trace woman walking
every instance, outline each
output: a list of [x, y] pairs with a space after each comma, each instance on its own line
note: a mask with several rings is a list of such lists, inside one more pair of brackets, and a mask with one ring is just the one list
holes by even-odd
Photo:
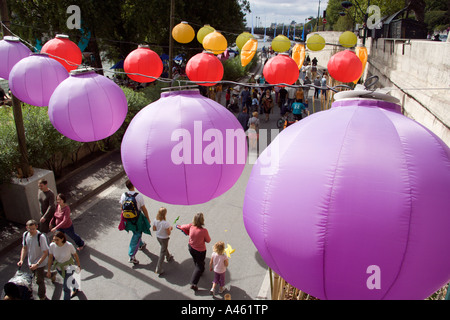
[[50, 278], [52, 277], [51, 272], [52, 268], [56, 268], [56, 269], [63, 279], [63, 288], [64, 294], [63, 299], [68, 300], [75, 295], [78, 291], [77, 289], [71, 290], [68, 284], [68, 279], [72, 276], [74, 271], [70, 272], [66, 272], [68, 267], [76, 263], [77, 267], [81, 269], [79, 258], [73, 245], [69, 242], [67, 242], [66, 238], [65, 233], [58, 231], [53, 238], [53, 242], [50, 244], [47, 277]]
[[199, 280], [205, 269], [206, 247], [206, 243], [209, 243], [211, 240], [207, 229], [203, 227], [204, 225], [204, 218], [203, 213], [197, 213], [194, 217], [192, 223], [185, 225], [179, 226], [179, 229], [189, 236], [189, 243], [188, 245], [189, 251], [193, 259], [195, 267], [191, 279], [191, 287], [194, 291], [198, 291], [198, 284]]
[[57, 197], [56, 201], [57, 203], [57, 207], [53, 217], [50, 222], [51, 232], [61, 231], [66, 234], [71, 238], [72, 238], [78, 247], [77, 250], [80, 251], [85, 247], [85, 243], [77, 233], [76, 235], [74, 228], [73, 223], [70, 217], [71, 212], [70, 208], [66, 203], [66, 199], [65, 195], [60, 193]]

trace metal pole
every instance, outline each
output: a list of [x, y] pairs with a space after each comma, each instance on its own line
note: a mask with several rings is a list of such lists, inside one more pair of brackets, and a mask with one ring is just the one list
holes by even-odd
[[173, 73], [172, 74], [173, 58], [173, 44], [172, 31], [174, 27], [174, 0], [171, 0], [170, 15], [170, 21], [169, 40], [169, 78], [172, 79]]
[[320, 11], [320, 4], [321, 0], [319, 0], [318, 12], [317, 21], [317, 33], [319, 30], [319, 25]]
[[[21, 101], [12, 94], [12, 104], [13, 112], [17, 135], [20, 157], [20, 163], [19, 168], [22, 173], [22, 178], [27, 178], [33, 175], [30, 169], [26, 144], [25, 130], [24, 127], [22, 110]], [[3, 35], [6, 36], [10, 36], [11, 34], [8, 29], [10, 28], [9, 13], [7, 4], [7, 0], [0, 0], [0, 12], [3, 24], [7, 27], [5, 29], [2, 25]]]
[[[367, 34], [368, 29], [367, 24], [368, 17], [367, 10], [367, 8], [365, 14], [363, 11], [364, 15], [364, 28], [363, 43], [364, 48], [365, 46], [365, 45]], [[368, 2], [368, 8], [370, 5], [370, 0]]]

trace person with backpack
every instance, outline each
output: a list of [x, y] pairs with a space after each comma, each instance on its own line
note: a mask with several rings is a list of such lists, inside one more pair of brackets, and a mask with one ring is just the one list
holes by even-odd
[[128, 253], [129, 257], [129, 262], [135, 265], [140, 263], [135, 257], [138, 250], [142, 250], [146, 247], [146, 243], [142, 241], [142, 234], [145, 233], [151, 235], [150, 226], [150, 219], [145, 205], [144, 198], [141, 194], [136, 191], [134, 186], [129, 179], [125, 183], [128, 190], [129, 191], [122, 194], [120, 201], [122, 213], [121, 222], [122, 227], [119, 226], [119, 230], [126, 230], [127, 232], [131, 231], [133, 235], [130, 241]]
[[40, 300], [49, 300], [46, 296], [45, 277], [45, 270], [48, 260], [49, 249], [46, 236], [39, 231], [38, 230], [38, 222], [34, 220], [29, 220], [26, 224], [27, 231], [24, 232], [22, 240], [22, 248], [20, 256], [20, 260], [17, 264], [19, 268], [23, 265], [25, 259], [28, 255], [28, 262], [29, 268], [34, 274], [38, 288], [38, 296]]

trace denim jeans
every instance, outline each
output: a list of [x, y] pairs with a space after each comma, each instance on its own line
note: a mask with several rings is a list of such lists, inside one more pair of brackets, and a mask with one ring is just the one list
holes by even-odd
[[[70, 272], [65, 272], [65, 276], [63, 280], [63, 292], [64, 292], [63, 296], [63, 300], [70, 300], [71, 296], [71, 290], [68, 285], [68, 279], [72, 276], [74, 271], [72, 273]], [[57, 270], [57, 271], [62, 277], [62, 272], [61, 270]]]
[[79, 235], [75, 233], [74, 227], [73, 224], [68, 228], [64, 229], [62, 228], [57, 230], [66, 234], [67, 235], [72, 239], [73, 239], [77, 246], [80, 247], [84, 246], [85, 243], [84, 242]]

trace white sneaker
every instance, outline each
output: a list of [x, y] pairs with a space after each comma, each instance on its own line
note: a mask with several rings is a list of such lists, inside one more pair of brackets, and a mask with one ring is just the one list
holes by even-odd
[[130, 258], [132, 257], [129, 258], [129, 263], [132, 263], [136, 265], [137, 264], [139, 264], [139, 261], [134, 257]]

